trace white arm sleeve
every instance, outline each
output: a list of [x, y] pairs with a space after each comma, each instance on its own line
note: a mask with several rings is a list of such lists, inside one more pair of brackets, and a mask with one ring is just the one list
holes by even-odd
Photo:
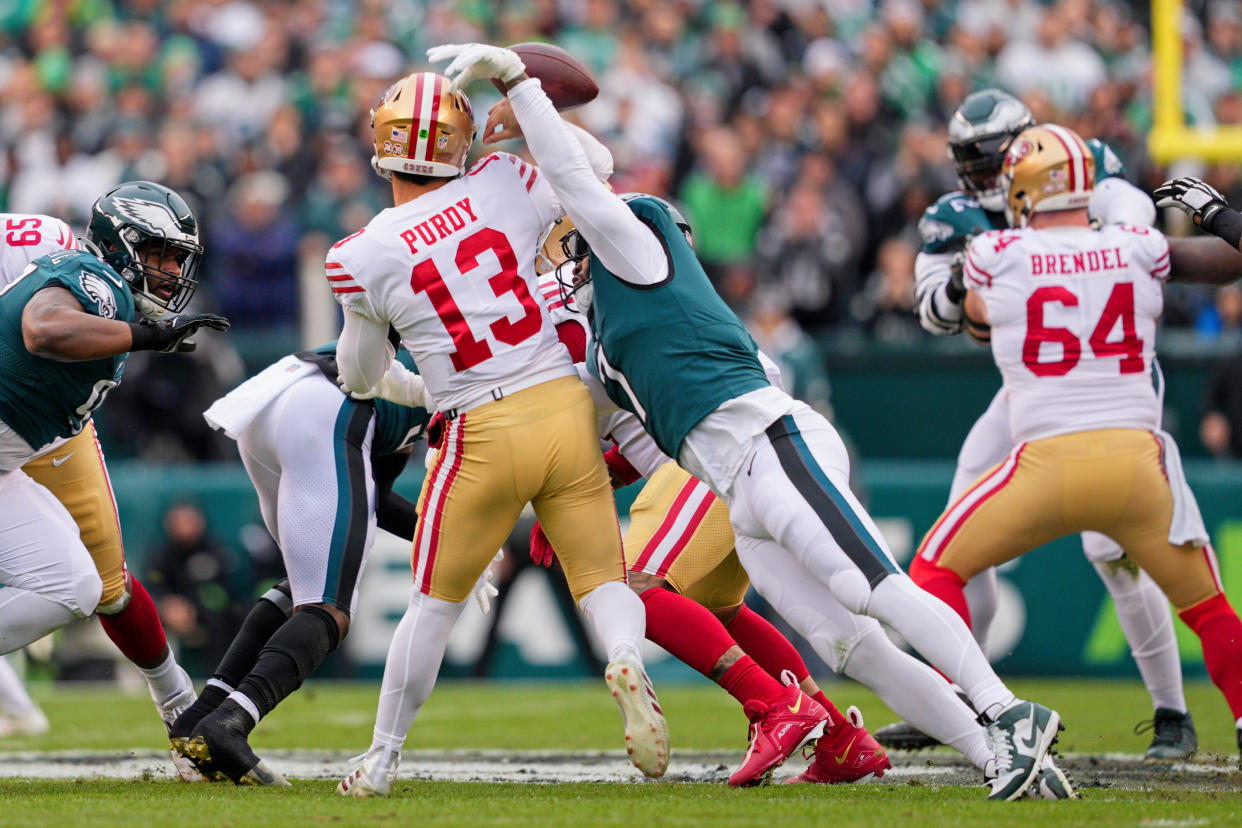
[[337, 346], [337, 361], [340, 381], [346, 390], [358, 393], [368, 393], [385, 375], [396, 351], [387, 339], [388, 325], [371, 320], [345, 309], [343, 328]]
[[668, 261], [660, 240], [630, 209], [597, 178], [583, 149], [543, 92], [538, 79], [527, 79], [510, 90], [509, 98], [532, 156], [556, 193], [561, 205], [604, 266], [618, 278], [633, 284], [657, 284], [668, 276]]
[[1088, 208], [1088, 216], [1102, 224], [1127, 224], [1135, 226], [1153, 226], [1156, 218], [1156, 208], [1151, 198], [1144, 192], [1124, 179], [1117, 177], [1109, 177], [1095, 184]]
[[951, 278], [950, 265], [952, 254], [918, 252], [915, 262], [915, 300], [920, 323], [925, 330], [936, 335], [957, 333], [962, 329], [963, 313], [962, 306], [949, 300], [944, 291]]
[[614, 162], [611, 154], [607, 147], [586, 130], [574, 124], [566, 122], [567, 127], [578, 141], [586, 156], [590, 165], [596, 176], [601, 181], [607, 181], [612, 175], [614, 171]]

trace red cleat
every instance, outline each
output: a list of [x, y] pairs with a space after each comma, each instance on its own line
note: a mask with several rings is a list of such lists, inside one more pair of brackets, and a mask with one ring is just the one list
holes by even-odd
[[792, 783], [840, 784], [881, 777], [891, 765], [884, 749], [863, 726], [862, 716], [857, 707], [851, 706], [847, 712], [847, 721], [841, 722], [828, 733], [819, 739], [814, 750], [814, 760], [803, 773], [786, 781]]
[[749, 747], [742, 764], [729, 779], [728, 784], [734, 788], [767, 784], [774, 770], [790, 755], [809, 742], [819, 737], [831, 720], [825, 708], [794, 685], [790, 685], [783, 700], [772, 707], [757, 701], [748, 701], [743, 707], [751, 722]]

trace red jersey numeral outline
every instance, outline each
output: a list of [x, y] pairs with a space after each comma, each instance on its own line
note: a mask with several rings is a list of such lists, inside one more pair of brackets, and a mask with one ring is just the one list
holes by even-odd
[[[1068, 307], [1078, 307], [1079, 298], [1063, 286], [1047, 286], [1036, 289], [1027, 300], [1027, 332], [1022, 348], [1023, 363], [1036, 377], [1065, 376], [1080, 362], [1082, 346], [1078, 337], [1070, 329], [1044, 326], [1044, 306], [1053, 302]], [[1144, 342], [1136, 335], [1134, 293], [1134, 283], [1125, 282], [1114, 285], [1102, 313], [1087, 342], [1096, 358], [1120, 357], [1119, 370], [1121, 374], [1140, 373], [1146, 368], [1142, 355]], [[1061, 359], [1050, 362], [1040, 362], [1040, 348], [1045, 343], [1061, 344], [1062, 349]], [[1107, 340], [1120, 321], [1122, 338], [1114, 343]]]
[[[541, 331], [543, 321], [541, 311], [518, 270], [517, 258], [505, 235], [496, 229], [485, 227], [459, 242], [454, 261], [463, 275], [477, 268], [481, 254], [492, 250], [502, 270], [487, 280], [496, 298], [512, 292], [525, 310], [524, 316], [515, 322], [503, 317], [490, 323], [489, 331], [502, 344], [517, 345]], [[475, 336], [432, 259], [424, 259], [412, 269], [411, 286], [415, 294], [425, 292], [457, 349], [450, 356], [455, 369], [460, 372], [474, 367], [493, 356], [492, 349], [486, 340]]]

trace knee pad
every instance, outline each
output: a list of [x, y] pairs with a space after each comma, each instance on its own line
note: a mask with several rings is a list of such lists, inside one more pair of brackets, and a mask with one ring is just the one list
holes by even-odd
[[95, 611], [98, 615], [115, 615], [121, 613], [130, 603], [132, 596], [132, 589], [129, 577], [126, 573], [120, 595], [111, 595], [106, 592], [101, 597], [100, 602]]
[[79, 571], [73, 575], [65, 590], [51, 597], [58, 599], [77, 616], [83, 618], [90, 616], [98, 607], [103, 587], [102, 581], [97, 573], [93, 569]]
[[865, 613], [869, 604], [872, 592], [870, 584], [866, 576], [856, 569], [852, 568], [845, 568], [833, 574], [828, 583], [828, 588], [847, 610], [857, 614]]
[[1110, 537], [1101, 533], [1092, 531], [1085, 531], [1080, 534], [1084, 555], [1094, 564], [1117, 562], [1124, 559], [1125, 553], [1121, 546]]

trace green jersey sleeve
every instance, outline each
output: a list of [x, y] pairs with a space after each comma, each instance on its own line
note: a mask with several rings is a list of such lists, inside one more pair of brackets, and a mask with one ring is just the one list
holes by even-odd
[[1108, 145], [1096, 138], [1092, 138], [1085, 142], [1092, 153], [1095, 166], [1095, 180], [1100, 181], [1106, 178], [1124, 176], [1124, 166], [1122, 161]]
[[1005, 227], [1003, 215], [990, 213], [984, 210], [976, 200], [959, 191], [954, 191], [943, 196], [925, 210], [918, 225], [922, 243], [922, 252], [931, 254], [952, 253], [964, 248], [968, 238], [996, 228]]

